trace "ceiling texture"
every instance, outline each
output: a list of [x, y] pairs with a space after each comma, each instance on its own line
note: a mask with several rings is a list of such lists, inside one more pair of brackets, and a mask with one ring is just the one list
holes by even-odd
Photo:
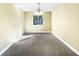
[[[16, 6], [20, 8], [21, 9], [26, 12], [29, 11], [36, 11], [38, 7], [38, 3], [16, 3]], [[40, 3], [40, 9], [43, 11], [52, 11], [63, 4], [64, 3]]]

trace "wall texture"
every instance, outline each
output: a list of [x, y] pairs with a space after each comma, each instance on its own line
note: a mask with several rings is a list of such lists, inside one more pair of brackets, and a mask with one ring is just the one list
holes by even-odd
[[53, 22], [52, 27], [52, 32], [53, 32], [59, 36], [66, 42], [78, 51], [79, 51], [79, 45], [78, 47], [79, 43], [79, 4], [65, 4], [55, 10], [54, 11], [52, 14], [52, 22], [53, 20], [52, 24]]
[[43, 25], [33, 25], [33, 12], [26, 12], [24, 13], [25, 23], [25, 33], [28, 32], [50, 32], [51, 30], [51, 12], [44, 12], [43, 23], [44, 21]]
[[0, 52], [12, 42], [17, 39], [22, 35], [23, 29], [22, 30], [23, 26], [22, 24], [23, 20], [23, 12], [21, 11], [13, 4], [3, 3], [5, 4], [1, 3], [0, 6]]

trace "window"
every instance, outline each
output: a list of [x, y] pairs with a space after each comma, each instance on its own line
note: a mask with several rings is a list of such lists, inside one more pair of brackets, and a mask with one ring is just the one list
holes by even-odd
[[41, 16], [36, 15], [34, 16], [33, 17], [33, 25], [42, 25], [43, 23], [43, 16], [39, 15]]

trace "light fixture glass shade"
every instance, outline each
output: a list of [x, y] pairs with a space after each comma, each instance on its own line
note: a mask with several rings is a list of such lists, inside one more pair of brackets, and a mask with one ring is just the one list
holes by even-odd
[[41, 11], [36, 11], [35, 10], [34, 15], [42, 15], [45, 14]]

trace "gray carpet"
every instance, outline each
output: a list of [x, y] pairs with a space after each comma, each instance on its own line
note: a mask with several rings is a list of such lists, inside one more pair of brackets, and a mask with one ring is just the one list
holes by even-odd
[[49, 33], [44, 33], [40, 34], [42, 33], [34, 34], [32, 34], [32, 33], [28, 35], [32, 35], [31, 34], [33, 35], [32, 37], [22, 40], [19, 41], [15, 43], [4, 53], [3, 54], [2, 56], [77, 56], [77, 54], [76, 54], [70, 49], [55, 37], [53, 34]]

